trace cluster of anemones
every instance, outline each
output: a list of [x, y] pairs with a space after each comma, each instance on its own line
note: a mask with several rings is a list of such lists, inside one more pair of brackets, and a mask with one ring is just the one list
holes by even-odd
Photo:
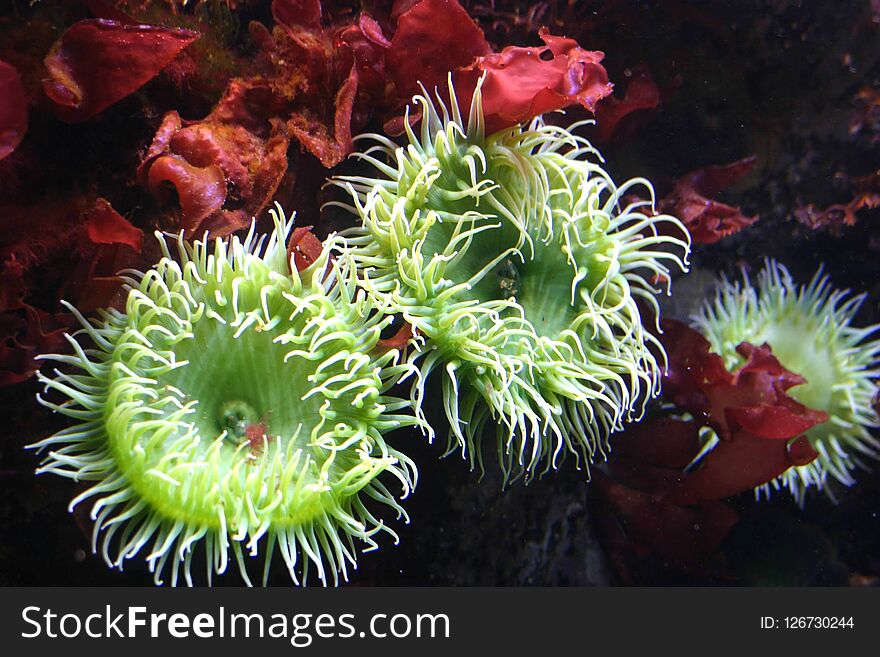
[[[443, 372], [443, 401], [451, 426], [451, 441], [478, 462], [484, 426], [494, 423], [498, 458], [507, 475], [528, 475], [552, 468], [566, 451], [585, 464], [604, 456], [609, 434], [640, 413], [645, 400], [657, 393], [664, 350], [642, 325], [638, 299], [656, 309], [654, 282], [668, 281], [667, 262], [683, 268], [690, 240], [678, 220], [654, 213], [652, 200], [629, 200], [636, 186], [654, 194], [644, 179], [615, 186], [587, 140], [538, 119], [485, 136], [479, 86], [473, 96], [468, 121], [463, 120], [450, 83], [450, 106], [417, 97], [423, 112], [420, 138], [407, 126], [405, 147], [375, 135], [378, 145], [359, 155], [377, 169], [379, 176], [337, 179], [352, 195], [359, 227], [327, 239], [312, 262], [298, 262], [287, 244], [291, 225], [278, 210], [272, 235], [186, 243], [181, 236], [174, 256], [160, 235], [165, 257], [148, 272], [129, 272], [125, 312], [106, 310], [70, 339], [74, 354], [45, 356], [65, 367], [39, 375], [48, 393], [40, 401], [77, 422], [34, 446], [48, 452], [41, 470], [95, 483], [70, 504], [91, 500], [95, 549], [115, 568], [143, 550], [157, 581], [190, 582], [195, 545], [204, 544], [208, 581], [233, 559], [249, 582], [249, 559], [263, 552], [264, 582], [274, 553], [279, 553], [295, 582], [313, 570], [324, 583], [346, 576], [358, 544], [373, 547], [376, 533], [393, 531], [370, 510], [375, 501], [404, 513], [384, 482], [393, 475], [408, 494], [417, 479], [413, 462], [386, 442], [385, 433], [405, 425], [432, 432], [420, 408], [426, 379], [435, 371]], [[380, 333], [399, 315], [413, 328], [411, 340], [382, 340]], [[389, 396], [390, 387], [409, 376], [413, 382], [409, 400]]]
[[495, 424], [495, 448], [507, 477], [548, 471], [568, 451], [584, 465], [604, 456], [609, 434], [640, 414], [645, 400], [658, 392], [662, 348], [643, 327], [638, 300], [657, 310], [654, 281], [668, 280], [668, 262], [683, 269], [689, 246], [688, 233], [676, 218], [654, 213], [652, 200], [641, 200], [634, 190], [653, 192], [648, 181], [638, 179], [616, 186], [588, 142], [568, 129], [546, 124], [541, 117], [488, 135], [484, 134], [479, 84], [472, 98], [468, 120], [463, 120], [451, 82], [449, 105], [417, 95], [422, 114], [420, 136], [405, 123], [408, 143], [402, 147], [379, 135], [366, 136], [376, 143], [359, 156], [377, 171], [376, 177], [354, 176], [335, 180], [349, 191], [353, 204], [343, 205], [358, 215], [360, 226], [345, 232], [365, 290], [410, 323], [421, 343], [408, 360], [421, 371], [413, 386], [413, 400], [421, 400], [425, 379], [434, 371], [442, 372], [443, 403], [450, 426], [450, 451], [459, 446], [472, 463], [482, 462], [481, 444], [487, 424]]
[[[249, 583], [249, 560], [262, 553], [264, 583], [276, 551], [295, 582], [314, 571], [323, 583], [335, 582], [356, 564], [357, 547], [376, 547], [376, 533], [394, 533], [379, 516], [375, 502], [406, 516], [387, 484], [389, 477], [402, 484], [402, 498], [416, 485], [416, 465], [386, 441], [386, 433], [409, 425], [433, 433], [421, 407], [428, 377], [439, 373], [450, 447], [482, 467], [487, 435], [506, 478], [543, 474], [571, 453], [583, 467], [606, 457], [610, 434], [641, 415], [646, 401], [658, 392], [665, 356], [661, 343], [643, 327], [643, 308], [657, 315], [656, 287], [670, 279], [670, 266], [685, 269], [689, 236], [677, 218], [655, 213], [651, 185], [641, 178], [616, 186], [590, 144], [572, 131], [535, 120], [485, 135], [479, 84], [464, 119], [451, 84], [449, 103], [417, 95], [422, 115], [418, 134], [405, 120], [406, 145], [372, 134], [373, 145], [358, 155], [375, 173], [334, 179], [350, 195], [350, 202], [335, 202], [357, 215], [357, 226], [329, 239], [305, 259], [288, 243], [293, 225], [277, 210], [272, 235], [186, 242], [179, 236], [175, 255], [160, 235], [164, 258], [147, 272], [129, 272], [125, 311], [108, 310], [82, 323], [80, 334], [69, 337], [74, 354], [45, 356], [63, 367], [40, 377], [48, 392], [40, 401], [77, 422], [34, 446], [48, 452], [41, 470], [92, 483], [70, 506], [91, 500], [95, 548], [115, 568], [142, 551], [157, 581], [191, 582], [196, 544], [203, 546], [208, 582], [232, 560]], [[791, 397], [830, 418], [805, 434], [820, 458], [789, 470], [764, 488], [787, 486], [801, 501], [806, 488], [823, 485], [828, 475], [848, 485], [861, 455], [878, 457], [873, 404], [880, 341], [865, 342], [875, 328], [857, 329], [850, 324], [861, 299], [831, 289], [825, 277], [796, 289], [783, 266], [770, 264], [758, 288], [725, 282], [715, 302], [696, 321], [731, 369], [738, 364], [740, 342], [767, 343], [784, 366], [808, 379]], [[389, 341], [380, 334], [400, 316], [411, 328]], [[391, 388], [409, 377], [409, 398], [393, 397]]]

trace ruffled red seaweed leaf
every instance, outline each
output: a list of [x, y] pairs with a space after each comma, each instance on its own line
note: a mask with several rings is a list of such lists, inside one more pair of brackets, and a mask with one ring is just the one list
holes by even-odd
[[607, 142], [615, 133], [619, 132], [624, 123], [632, 124], [634, 115], [645, 114], [644, 110], [652, 110], [659, 106], [661, 94], [647, 67], [642, 64], [633, 68], [630, 80], [622, 99], [610, 96], [598, 104], [595, 112], [597, 130], [596, 141], [602, 143]]
[[138, 171], [139, 180], [161, 201], [167, 203], [175, 202], [179, 208], [177, 224], [189, 237], [208, 229], [213, 235], [222, 236], [246, 226], [270, 201], [287, 169], [287, 149], [289, 141], [277, 122], [273, 123], [267, 138], [260, 137], [240, 123], [256, 126], [270, 125], [264, 118], [240, 115], [248, 105], [240, 96], [246, 91], [240, 86], [232, 85], [227, 95], [204, 121], [185, 124], [176, 112], [166, 114]]
[[694, 242], [705, 244], [714, 243], [749, 226], [758, 220], [758, 216], [750, 217], [743, 215], [740, 209], [711, 199], [725, 188], [749, 172], [755, 164], [756, 158], [752, 156], [727, 164], [704, 167], [687, 173], [675, 183], [672, 192], [658, 203], [658, 210], [671, 214], [681, 219], [689, 231]]
[[153, 78], [175, 58], [179, 52], [199, 37], [198, 33], [190, 30], [149, 25], [134, 25], [106, 19], [86, 19], [78, 22], [64, 32], [44, 60], [49, 76], [42, 82], [45, 93], [53, 103], [58, 116], [67, 122], [76, 123], [90, 118], [133, 92]]
[[698, 466], [684, 475], [677, 485], [670, 487], [667, 493], [669, 502], [677, 504], [695, 504], [705, 500], [718, 500], [736, 495], [772, 481], [791, 467], [805, 465], [814, 460], [818, 455], [804, 435], [791, 442], [769, 440], [742, 430], [727, 440], [722, 440], [709, 452]]
[[351, 52], [357, 70], [358, 94], [362, 101], [356, 104], [351, 122], [357, 125], [365, 125], [373, 109], [373, 106], [363, 107], [371, 101], [385, 103], [387, 74], [385, 68], [385, 51], [391, 47], [391, 42], [385, 37], [379, 24], [368, 15], [361, 13], [356, 23], [338, 30], [334, 37], [336, 48], [347, 47]]
[[295, 138], [309, 151], [317, 157], [326, 168], [334, 166], [343, 160], [353, 149], [351, 122], [353, 110], [358, 88], [358, 67], [352, 64], [348, 76], [338, 89], [333, 102], [334, 109], [332, 125], [332, 133], [325, 121], [308, 110], [294, 112], [287, 121], [287, 127], [291, 135]]
[[601, 63], [605, 53], [583, 50], [575, 40], [551, 35], [546, 29], [540, 29], [539, 35], [546, 45], [542, 47], [507, 47], [502, 52], [479, 57], [471, 64], [454, 72], [454, 79], [460, 105], [467, 108], [478, 80], [485, 74], [482, 90], [486, 133], [490, 134], [545, 113], [560, 109], [577, 103], [594, 113], [596, 104], [611, 93], [613, 86], [608, 80], [607, 72]]
[[633, 553], [637, 556], [655, 554], [688, 572], [697, 573], [702, 571], [705, 560], [712, 555], [738, 520], [738, 514], [728, 505], [719, 501], [704, 501], [697, 505], [687, 506], [672, 504], [647, 492], [624, 485], [598, 472], [595, 483], [605, 505], [601, 517], [606, 537], [611, 544], [608, 552], [620, 563], [622, 554]]
[[[726, 369], [720, 356], [711, 352], [709, 343], [701, 334], [680, 322], [664, 319], [662, 341], [667, 351], [669, 367], [664, 379], [664, 396], [694, 417], [686, 420], [663, 415], [632, 426], [616, 437], [610, 461], [612, 479], [600, 476], [600, 491], [607, 508], [628, 531], [625, 537], [606, 522], [606, 529], [611, 539], [625, 546], [626, 540], [634, 541], [638, 552], [659, 554], [687, 571], [697, 572], [736, 521], [736, 514], [721, 501], [769, 482], [792, 466], [805, 465], [818, 456], [802, 432], [827, 419], [827, 414], [803, 406], [788, 395], [787, 390], [804, 382], [804, 378], [785, 369], [766, 345], [758, 347], [743, 342], [737, 350], [746, 361], [732, 373]], [[700, 431], [708, 424], [718, 433], [718, 443], [704, 454]]]
[[143, 231], [135, 227], [127, 220], [116, 212], [108, 201], [100, 197], [86, 214], [86, 228], [88, 237], [93, 244], [110, 245], [124, 245], [137, 252], [141, 251], [143, 239]]
[[63, 335], [67, 327], [62, 315], [54, 316], [25, 302], [27, 287], [24, 276], [25, 268], [14, 258], [0, 264], [0, 387], [18, 383], [30, 377], [37, 368], [36, 357], [42, 353], [60, 350], [64, 343]]
[[10, 64], [0, 61], [0, 161], [14, 151], [22, 140], [27, 130], [28, 120], [28, 106], [27, 97], [19, 74], [16, 68]]
[[490, 131], [577, 102], [591, 108], [611, 90], [599, 54], [583, 50], [572, 40], [541, 33], [545, 47], [510, 49], [493, 56], [482, 32], [456, 0], [426, 0], [396, 4], [391, 16], [398, 18], [395, 33], [389, 40], [375, 20], [362, 12], [353, 24], [323, 25], [320, 4], [312, 0], [274, 0], [272, 8], [277, 25], [272, 32], [257, 22], [249, 27], [260, 52], [254, 74], [230, 81], [223, 98], [203, 121], [185, 122], [174, 112], [166, 115], [139, 169], [139, 179], [161, 202], [180, 205], [176, 221], [189, 235], [206, 229], [221, 235], [241, 227], [266, 204], [286, 171], [285, 139], [294, 139], [327, 169], [341, 162], [353, 149], [353, 136], [376, 112], [386, 116], [398, 111], [422, 82], [429, 90], [436, 85], [445, 85], [449, 71], [457, 68], [464, 77], [488, 72], [483, 99]]
[[456, 0], [422, 0], [404, 11], [398, 18], [397, 27], [386, 53], [385, 64], [389, 77], [394, 82], [396, 98], [405, 103], [414, 94], [419, 92], [419, 82], [432, 94], [435, 87], [445, 89], [448, 73], [460, 67], [469, 66], [477, 57], [491, 54], [491, 49], [481, 30]]
[[802, 224], [814, 230], [826, 227], [832, 234], [839, 234], [842, 227], [851, 227], [857, 223], [859, 210], [868, 209], [874, 209], [880, 207], [880, 171], [868, 175], [849, 179], [853, 196], [851, 200], [845, 203], [834, 204], [822, 209], [817, 208], [814, 204], [810, 204], [796, 208], [794, 212], [794, 218]]
[[[113, 304], [123, 281], [116, 275], [121, 269], [141, 264], [136, 260], [142, 245], [142, 232], [117, 213], [106, 200], [74, 196], [66, 199], [46, 199], [30, 207], [8, 206], [2, 209], [6, 231], [0, 239], [0, 386], [15, 383], [31, 376], [37, 367], [34, 359], [38, 354], [64, 349], [63, 333], [73, 327], [73, 318], [67, 313], [53, 312], [58, 300], [64, 298], [85, 313]], [[47, 292], [51, 310], [40, 307], [46, 303]]]
[[133, 257], [141, 251], [143, 240], [143, 232], [118, 213], [106, 199], [98, 198], [93, 205], [82, 214], [81, 220], [85, 228], [85, 236], [89, 246], [84, 247], [84, 257], [80, 265], [74, 269], [72, 288], [78, 290], [77, 306], [83, 313], [109, 305], [115, 294], [121, 289], [122, 281], [118, 275], [119, 271], [132, 263]]
[[742, 428], [760, 438], [774, 440], [784, 440], [796, 437], [811, 427], [828, 419], [826, 413], [807, 408], [789, 396], [785, 391], [806, 381], [801, 376], [785, 369], [766, 344], [758, 347], [743, 342], [736, 349], [746, 362], [733, 373], [727, 371], [720, 356], [711, 352], [709, 343], [701, 334], [682, 323], [674, 320], [663, 320], [662, 325], [664, 332], [663, 341], [669, 357], [669, 368], [664, 380], [664, 395], [682, 409], [702, 418], [717, 431], [722, 440], [727, 439]]

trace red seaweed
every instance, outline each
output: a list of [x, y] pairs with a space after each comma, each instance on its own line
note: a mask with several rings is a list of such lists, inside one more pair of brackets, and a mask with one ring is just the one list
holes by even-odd
[[708, 166], [687, 173], [676, 182], [671, 193], [659, 201], [657, 209], [680, 218], [688, 229], [694, 242], [704, 244], [712, 244], [753, 224], [758, 220], [758, 216], [748, 217], [741, 212], [740, 208], [728, 205], [711, 199], [724, 189], [749, 172], [753, 168], [756, 159], [753, 155], [728, 164]]
[[634, 119], [646, 113], [645, 111], [657, 108], [661, 99], [661, 93], [654, 81], [648, 68], [644, 65], [640, 65], [633, 68], [630, 79], [622, 99], [610, 96], [598, 104], [596, 111], [596, 142], [605, 143], [626, 126], [629, 131], [633, 130]]
[[[769, 482], [790, 467], [809, 463], [818, 456], [802, 433], [811, 427], [827, 420], [827, 414], [803, 406], [787, 395], [787, 390], [804, 382], [804, 378], [783, 368], [767, 345], [756, 347], [745, 342], [737, 348], [745, 362], [733, 372], [727, 371], [720, 356], [711, 352], [709, 342], [696, 331], [676, 320], [664, 320], [662, 340], [668, 352], [669, 366], [664, 379], [663, 396], [676, 405], [676, 414], [687, 413], [692, 417], [684, 420], [676, 415], [663, 415], [642, 421], [615, 437], [610, 463], [611, 477], [600, 475], [599, 488], [608, 511], [630, 529], [629, 539], [636, 542], [640, 551], [657, 553], [687, 571], [698, 572], [736, 522], [736, 514], [723, 500]], [[718, 444], [703, 455], [700, 432], [706, 425], [717, 431]], [[624, 538], [607, 526], [611, 540], [623, 545]]]
[[0, 61], [0, 161], [15, 150], [22, 140], [27, 130], [28, 120], [28, 102], [21, 78], [16, 68], [10, 64]]
[[385, 61], [389, 77], [395, 85], [394, 93], [399, 102], [407, 103], [412, 95], [419, 92], [419, 81], [430, 94], [437, 87], [445, 90], [448, 73], [460, 67], [471, 65], [475, 58], [490, 55], [491, 49], [480, 29], [456, 0], [422, 0], [414, 4], [401, 14], [397, 22], [397, 28], [387, 50]]
[[[138, 171], [139, 180], [162, 202], [175, 201], [179, 208], [176, 223], [189, 237], [207, 230], [216, 236], [226, 235], [247, 225], [271, 200], [287, 169], [287, 149], [289, 140], [277, 121], [269, 122], [254, 116], [245, 109], [249, 104], [243, 97], [250, 89], [232, 83], [227, 95], [206, 119], [186, 125], [175, 111], [167, 113]], [[260, 137], [242, 124], [252, 127], [258, 125], [267, 126], [266, 137]]]
[[852, 227], [858, 222], [859, 212], [864, 209], [874, 209], [880, 207], [880, 171], [865, 176], [850, 178], [842, 174], [839, 175], [849, 182], [852, 192], [852, 197], [848, 202], [834, 204], [821, 209], [812, 203], [798, 207], [794, 210], [793, 215], [795, 220], [813, 230], [826, 229], [834, 235], [839, 235], [843, 227]]
[[179, 52], [198, 38], [199, 34], [191, 30], [167, 28], [151, 25], [135, 25], [104, 19], [86, 19], [78, 22], [69, 28], [54, 45], [44, 61], [49, 77], [43, 81], [44, 91], [53, 103], [59, 117], [70, 123], [77, 123], [88, 119], [135, 91], [153, 78], [175, 58]]
[[596, 109], [596, 104], [611, 93], [613, 86], [608, 80], [607, 72], [601, 64], [605, 53], [583, 50], [575, 40], [551, 35], [547, 29], [540, 29], [539, 36], [547, 44], [543, 47], [507, 47], [502, 52], [479, 57], [470, 65], [456, 71], [454, 78], [457, 91], [461, 94], [460, 102], [465, 109], [469, 106], [474, 87], [481, 76], [485, 75], [482, 90], [487, 135], [528, 120], [536, 116], [563, 108], [577, 103], [593, 113]]
[[[11, 206], [0, 208], [0, 216], [4, 217], [7, 239], [0, 239], [0, 386], [20, 382], [30, 377], [37, 368], [35, 356], [64, 349], [63, 333], [73, 327], [73, 318], [68, 314], [44, 309], [58, 307], [58, 300], [64, 298], [85, 313], [110, 305], [123, 284], [116, 272], [133, 264], [142, 246], [142, 232], [117, 213], [105, 199], [78, 198], [60, 201], [47, 200], [26, 208]], [[51, 304], [35, 300], [33, 290], [37, 285], [50, 290]]]

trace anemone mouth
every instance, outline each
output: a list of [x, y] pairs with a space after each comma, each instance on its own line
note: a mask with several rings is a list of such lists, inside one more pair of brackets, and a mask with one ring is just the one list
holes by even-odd
[[263, 582], [277, 549], [295, 583], [312, 569], [326, 585], [355, 565], [355, 541], [376, 548], [375, 533], [392, 531], [366, 507], [368, 498], [390, 506], [399, 518], [406, 514], [378, 475], [387, 472], [401, 483], [404, 497], [416, 483], [415, 464], [385, 443], [383, 434], [397, 427], [423, 425], [404, 401], [385, 394], [408, 368], [393, 349], [378, 354], [375, 348], [390, 318], [376, 312], [342, 262], [331, 262], [328, 249], [303, 272], [291, 266], [285, 244], [291, 226], [278, 211], [274, 234], [257, 240], [252, 231], [245, 240], [186, 243], [179, 237], [177, 259], [160, 236], [165, 257], [147, 273], [129, 272], [130, 291], [124, 313], [108, 309], [91, 323], [75, 312], [84, 326], [79, 339], [69, 338], [75, 354], [45, 356], [80, 371], [39, 376], [47, 388], [70, 398], [62, 405], [41, 397], [43, 404], [77, 420], [77, 424], [33, 446], [51, 449], [40, 471], [97, 483], [71, 503], [71, 507], [93, 497], [94, 545], [115, 568], [144, 548], [158, 584], [169, 566], [173, 585], [181, 574], [190, 586], [194, 545], [205, 543], [208, 580], [226, 569], [230, 549], [244, 578], [250, 584], [245, 558], [265, 550]]
[[[414, 382], [413, 399], [422, 399], [424, 378], [437, 368], [443, 371], [444, 406], [451, 425], [450, 450], [460, 447], [473, 465], [480, 461], [481, 430], [492, 419], [497, 425], [497, 452], [507, 476], [548, 471], [564, 453], [574, 453], [579, 465], [603, 458], [608, 434], [641, 412], [643, 402], [658, 391], [662, 348], [642, 327], [637, 298], [657, 312], [653, 278], [668, 278], [670, 264], [684, 270], [690, 237], [678, 219], [653, 212], [653, 190], [647, 181], [637, 178], [617, 187], [600, 165], [593, 146], [570, 130], [545, 124], [540, 118], [486, 137], [483, 133], [481, 98], [478, 87], [466, 122], [462, 119], [450, 80], [448, 107], [438, 96], [436, 104], [425, 94], [414, 99], [422, 108], [420, 136], [406, 125], [407, 143], [402, 147], [379, 135], [367, 135], [375, 143], [357, 156], [377, 170], [376, 177], [350, 176], [333, 180], [350, 193], [352, 204], [334, 203], [358, 215], [362, 224], [346, 233], [363, 286], [386, 306], [403, 315], [425, 342], [410, 358], [423, 375]], [[625, 201], [640, 186], [649, 200]]]
[[830, 498], [835, 498], [828, 476], [847, 487], [855, 484], [854, 470], [868, 468], [867, 460], [880, 460], [880, 441], [872, 433], [880, 424], [873, 401], [878, 389], [875, 381], [880, 374], [880, 339], [870, 339], [880, 325], [859, 329], [852, 322], [865, 297], [834, 288], [820, 267], [808, 285], [797, 286], [783, 264], [768, 259], [754, 287], [744, 271], [742, 281], [721, 280], [714, 301], [706, 304], [694, 319], [694, 323], [710, 342], [712, 350], [723, 357], [729, 369], [742, 363], [735, 347], [740, 343], [769, 344], [774, 354], [787, 369], [804, 377], [807, 382], [789, 389], [788, 393], [801, 404], [828, 413], [828, 421], [810, 428], [805, 435], [820, 456], [808, 465], [791, 467], [778, 478], [756, 490], [757, 495], [769, 495], [771, 490], [788, 489], [801, 506], [809, 489], [823, 489]]

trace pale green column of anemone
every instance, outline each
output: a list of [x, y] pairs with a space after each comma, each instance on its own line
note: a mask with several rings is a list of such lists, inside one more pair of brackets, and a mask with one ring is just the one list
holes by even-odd
[[796, 286], [785, 266], [769, 259], [758, 276], [757, 286], [753, 287], [744, 271], [742, 282], [722, 279], [714, 301], [707, 302], [693, 321], [710, 342], [713, 351], [723, 356], [728, 369], [742, 365], [742, 359], [736, 352], [736, 346], [745, 341], [756, 345], [769, 344], [774, 354], [787, 369], [804, 377], [807, 382], [790, 389], [789, 394], [800, 403], [828, 414], [829, 420], [809, 429], [805, 434], [820, 456], [810, 464], [791, 468], [769, 484], [758, 488], [757, 494], [769, 495], [771, 489], [788, 488], [799, 503], [803, 504], [806, 491], [811, 488], [823, 488], [833, 500], [833, 491], [826, 484], [829, 475], [847, 487], [855, 483], [852, 473], [857, 467], [867, 468], [863, 457], [880, 459], [880, 441], [870, 432], [880, 426], [873, 402], [880, 373], [880, 339], [868, 339], [880, 329], [880, 324], [861, 329], [852, 325], [853, 318], [866, 295], [851, 295], [849, 290], [835, 290], [820, 269], [807, 286]]
[[278, 208], [273, 234], [256, 238], [253, 227], [245, 239], [187, 242], [178, 237], [175, 257], [160, 235], [165, 258], [147, 272], [129, 272], [129, 293], [124, 313], [108, 309], [89, 322], [73, 309], [84, 328], [70, 340], [74, 354], [44, 356], [66, 367], [38, 375], [48, 391], [68, 397], [60, 404], [51, 393], [39, 401], [74, 420], [75, 424], [32, 446], [49, 452], [40, 470], [95, 484], [70, 504], [93, 500], [94, 546], [111, 566], [122, 568], [124, 561], [143, 551], [158, 584], [169, 568], [172, 585], [181, 577], [192, 586], [191, 567], [195, 549], [204, 549], [208, 584], [213, 574], [226, 571], [230, 550], [243, 576], [249, 583], [246, 557], [264, 553], [263, 583], [277, 551], [295, 582], [313, 569], [323, 583], [336, 582], [355, 561], [355, 542], [375, 549], [377, 532], [394, 533], [371, 510], [371, 500], [406, 515], [379, 475], [386, 472], [399, 481], [405, 497], [415, 484], [417, 470], [409, 458], [386, 444], [383, 434], [400, 426], [421, 425], [407, 402], [387, 395], [389, 388], [412, 367], [399, 361], [399, 352], [375, 353], [381, 330], [392, 320], [376, 312], [344, 260], [332, 260], [330, 248], [340, 238], [332, 238], [318, 260], [301, 272], [292, 267], [286, 244], [292, 226]]
[[[423, 342], [410, 358], [420, 369], [413, 396], [421, 399], [425, 378], [434, 370], [443, 370], [443, 401], [451, 425], [450, 450], [460, 447], [473, 463], [480, 462], [480, 443], [484, 424], [497, 422], [497, 452], [507, 477], [546, 471], [565, 453], [573, 453], [584, 466], [604, 455], [608, 435], [640, 412], [645, 399], [658, 391], [661, 348], [642, 327], [637, 298], [657, 312], [653, 277], [667, 278], [668, 263], [684, 269], [689, 245], [688, 233], [676, 218], [653, 213], [653, 188], [641, 178], [616, 186], [598, 162], [598, 155], [588, 142], [567, 129], [546, 124], [540, 119], [485, 136], [480, 91], [476, 90], [466, 123], [461, 117], [451, 83], [449, 105], [417, 95], [422, 112], [420, 135], [407, 126], [403, 147], [379, 135], [365, 135], [374, 145], [357, 155], [375, 168], [375, 176], [347, 176], [333, 182], [349, 192], [353, 203], [332, 202], [357, 214], [362, 224], [346, 233], [363, 284], [387, 311], [401, 313]], [[625, 200], [640, 187], [650, 200]]]

